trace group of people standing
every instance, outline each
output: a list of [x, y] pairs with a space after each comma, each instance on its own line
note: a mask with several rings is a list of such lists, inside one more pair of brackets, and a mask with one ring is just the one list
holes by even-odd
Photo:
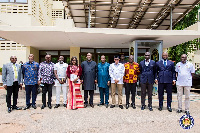
[[[119, 56], [114, 56], [114, 63], [111, 64], [107, 63], [104, 55], [101, 56], [101, 63], [96, 64], [96, 62], [92, 60], [92, 53], [87, 53], [87, 60], [78, 65], [78, 61], [76, 57], [72, 57], [70, 64], [64, 63], [64, 57], [60, 55], [58, 63], [54, 64], [51, 61], [51, 55], [45, 55], [45, 61], [40, 64], [34, 61], [34, 55], [30, 54], [28, 58], [30, 60], [22, 65], [15, 64], [17, 60], [16, 56], [11, 56], [10, 59], [11, 62], [3, 65], [2, 78], [4, 87], [7, 91], [6, 100], [9, 114], [13, 108], [19, 110], [22, 108], [17, 107], [18, 92], [23, 83], [25, 84], [26, 98], [26, 106], [24, 110], [28, 109], [32, 106], [35, 110], [36, 106], [37, 88], [39, 84], [42, 88], [42, 105], [41, 109], [44, 109], [47, 105], [51, 110], [52, 94], [52, 88], [54, 84], [56, 88], [56, 104], [54, 108], [58, 108], [60, 105], [60, 98], [61, 88], [63, 91], [63, 106], [69, 109], [85, 108], [89, 105], [94, 109], [93, 99], [97, 83], [98, 85], [100, 93], [100, 102], [98, 106], [105, 105], [108, 109], [109, 101], [109, 87], [111, 84], [111, 94], [112, 102], [110, 108], [114, 108], [116, 104], [116, 87], [118, 90], [118, 102], [119, 108], [123, 109], [122, 102], [122, 93], [123, 85], [125, 86], [126, 102], [126, 109], [129, 109], [130, 94], [131, 92], [131, 107], [136, 110], [135, 98], [136, 88], [138, 80], [140, 80], [141, 88], [141, 111], [146, 108], [145, 102], [146, 92], [148, 95], [148, 107], [150, 111], [153, 111], [152, 104], [152, 92], [154, 83], [158, 84], [159, 108], [160, 112], [163, 108], [163, 101], [164, 89], [166, 89], [167, 95], [167, 108], [169, 112], [172, 112], [171, 106], [172, 98], [172, 85], [177, 85], [178, 110], [177, 113], [182, 113], [182, 101], [183, 89], [185, 89], [185, 113], [189, 116], [189, 101], [190, 91], [192, 84], [192, 76], [195, 71], [194, 67], [191, 63], [187, 62], [187, 57], [184, 53], [181, 57], [181, 62], [177, 63], [176, 68], [173, 61], [168, 60], [168, 54], [163, 51], [162, 60], [156, 62], [150, 59], [150, 52], [145, 52], [145, 59], [139, 63], [134, 62], [134, 55], [129, 55], [129, 62], [124, 61], [124, 56], [121, 57], [121, 62]], [[84, 91], [84, 101], [83, 103], [80, 87], [81, 83]], [[11, 107], [11, 96], [13, 92], [13, 104]], [[46, 94], [48, 91], [48, 101], [46, 105]], [[31, 94], [32, 92], [32, 103], [30, 103]], [[89, 99], [87, 98], [89, 93]]]

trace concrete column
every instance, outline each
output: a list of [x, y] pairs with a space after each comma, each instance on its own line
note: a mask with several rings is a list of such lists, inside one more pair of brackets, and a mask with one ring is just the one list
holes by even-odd
[[80, 62], [79, 57], [80, 51], [80, 47], [70, 47], [70, 58], [71, 60], [72, 56], [76, 56], [79, 62]]
[[34, 61], [38, 62], [39, 64], [39, 50], [30, 46], [26, 46], [26, 61], [28, 61], [28, 58], [29, 54], [34, 54]]

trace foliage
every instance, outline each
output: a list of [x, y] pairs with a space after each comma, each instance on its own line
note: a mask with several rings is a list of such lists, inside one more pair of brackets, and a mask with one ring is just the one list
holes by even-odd
[[137, 63], [139, 63], [146, 58], [143, 56], [138, 56], [137, 61]]
[[2, 72], [2, 68], [0, 66], [0, 72]]
[[[176, 46], [170, 47], [168, 51], [169, 55], [169, 59], [175, 61], [176, 63], [180, 61], [180, 56], [183, 54], [187, 54], [188, 52], [192, 52], [196, 50], [194, 47], [198, 48], [200, 45], [199, 41], [197, 40], [199, 39], [195, 39], [178, 45]], [[198, 16], [197, 18], [198, 12], [198, 11], [200, 8], [200, 4], [199, 4], [180, 21], [172, 28], [175, 30], [182, 30], [194, 24], [198, 21]]]

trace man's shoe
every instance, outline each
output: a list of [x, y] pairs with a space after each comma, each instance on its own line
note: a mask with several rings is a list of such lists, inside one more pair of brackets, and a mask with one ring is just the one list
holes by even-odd
[[8, 108], [8, 113], [12, 112], [11, 111], [11, 108], [9, 106]]
[[135, 109], [136, 109], [136, 108], [135, 104], [131, 104], [132, 108]]
[[183, 111], [181, 110], [177, 110], [177, 113], [181, 113]]
[[30, 108], [32, 106], [30, 105], [25, 105], [27, 106], [23, 109], [25, 110]]
[[123, 106], [121, 105], [119, 105], [119, 108], [123, 109]]
[[84, 108], [88, 107], [87, 106], [87, 104], [84, 104]]
[[185, 111], [186, 115], [190, 115], [189, 111]]
[[110, 108], [114, 108], [115, 106], [116, 105], [111, 105]]
[[171, 107], [167, 107], [167, 109], [169, 112], [173, 112], [172, 111]]
[[94, 108], [94, 105], [92, 104], [89, 105], [93, 108]]
[[151, 111], [153, 111], [152, 106], [150, 106], [149, 109]]
[[59, 104], [55, 104], [57, 105], [53, 108], [57, 108], [61, 105]]
[[142, 105], [141, 110], [144, 110], [145, 109], [145, 105]]
[[106, 108], [108, 108], [108, 104], [105, 104]]
[[104, 103], [101, 103], [96, 106], [99, 106], [104, 105]]
[[36, 105], [32, 105], [32, 108], [36, 109], [37, 108]]
[[16, 106], [12, 107], [13, 111], [14, 109], [17, 110], [21, 110], [22, 108]]
[[130, 108], [129, 107], [129, 104], [126, 104], [126, 109]]
[[52, 106], [50, 105], [48, 105], [49, 109], [52, 109]]
[[158, 109], [160, 111], [162, 111], [162, 107], [160, 105]]
[[44, 109], [46, 106], [47, 105], [42, 105], [41, 109]]
[[64, 107], [67, 107], [67, 104], [63, 104]]

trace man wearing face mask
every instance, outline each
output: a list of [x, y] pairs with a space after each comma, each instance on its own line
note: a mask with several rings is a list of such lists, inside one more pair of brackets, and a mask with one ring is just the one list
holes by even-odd
[[184, 88], [185, 98], [185, 111], [186, 115], [190, 115], [189, 110], [190, 95], [190, 91], [192, 84], [192, 76], [194, 75], [195, 71], [194, 65], [192, 63], [188, 62], [187, 61], [187, 56], [188, 55], [184, 54], [182, 55], [181, 56], [181, 62], [177, 63], [175, 71], [177, 72], [177, 84], [176, 82], [177, 88], [177, 93], [178, 105], [178, 109], [177, 113], [181, 113], [182, 111], [182, 100], [183, 90]]
[[167, 108], [169, 112], [172, 112], [171, 106], [172, 98], [172, 85], [175, 85], [176, 82], [175, 71], [174, 63], [173, 62], [168, 60], [168, 54], [167, 52], [163, 52], [162, 57], [163, 59], [157, 62], [156, 63], [156, 79], [155, 81], [157, 85], [158, 83], [158, 88], [159, 102], [159, 106], [158, 110], [161, 111], [162, 111], [163, 107], [163, 101], [164, 89], [166, 89], [167, 95]]
[[19, 87], [22, 87], [22, 70], [20, 65], [16, 63], [17, 59], [17, 57], [15, 56], [11, 56], [10, 59], [11, 62], [3, 65], [2, 74], [3, 87], [7, 90], [6, 100], [8, 109], [8, 113], [12, 112], [11, 111], [11, 97], [13, 93], [13, 103], [12, 110], [16, 109], [17, 110], [21, 110], [21, 108], [17, 107], [17, 102]]
[[66, 83], [67, 79], [66, 81], [67, 76], [66, 72], [68, 65], [67, 63], [64, 63], [64, 57], [62, 56], [59, 57], [59, 62], [55, 64], [54, 68], [54, 72], [56, 79], [55, 83], [56, 89], [56, 106], [53, 108], [57, 108], [61, 105], [59, 104], [60, 102], [60, 94], [62, 88], [63, 91], [63, 97], [64, 101], [63, 102], [63, 106], [66, 107], [67, 95], [67, 81]]
[[[32, 54], [30, 54], [28, 58], [30, 60], [24, 64], [22, 68], [22, 71], [24, 75], [24, 80], [26, 95], [26, 107], [23, 109], [25, 110], [30, 108], [31, 106], [35, 109], [37, 108], [35, 104], [37, 93], [38, 76], [39, 64], [40, 63], [35, 62], [34, 59], [34, 55]], [[30, 102], [30, 96], [32, 92], [32, 103], [31, 105]]]
[[148, 52], [146, 52], [144, 56], [145, 56], [145, 60], [141, 61], [140, 64], [140, 70], [141, 74], [140, 78], [141, 88], [141, 110], [144, 110], [146, 105], [145, 104], [146, 91], [147, 89], [148, 97], [148, 106], [150, 111], [153, 111], [152, 106], [152, 93], [154, 81], [155, 80], [156, 66], [155, 62], [152, 60], [150, 60], [150, 53]]
[[44, 109], [46, 106], [46, 94], [48, 91], [48, 101], [47, 103], [50, 110], [52, 108], [51, 104], [52, 98], [51, 100], [52, 96], [52, 87], [54, 83], [55, 76], [54, 75], [54, 65], [51, 61], [51, 55], [49, 54], [48, 53], [45, 57], [45, 61], [41, 63], [40, 63], [39, 67], [38, 76], [38, 84], [39, 86], [42, 82], [43, 87], [42, 85], [42, 101], [43, 105], [42, 105], [41, 109]]
[[87, 61], [83, 61], [81, 64], [82, 71], [81, 82], [83, 83], [84, 95], [84, 107], [86, 108], [88, 105], [88, 91], [90, 96], [89, 100], [89, 103], [92, 108], [94, 108], [93, 101], [94, 90], [96, 89], [97, 77], [97, 66], [95, 61], [92, 61], [92, 55], [93, 54], [89, 53], [87, 55]]

